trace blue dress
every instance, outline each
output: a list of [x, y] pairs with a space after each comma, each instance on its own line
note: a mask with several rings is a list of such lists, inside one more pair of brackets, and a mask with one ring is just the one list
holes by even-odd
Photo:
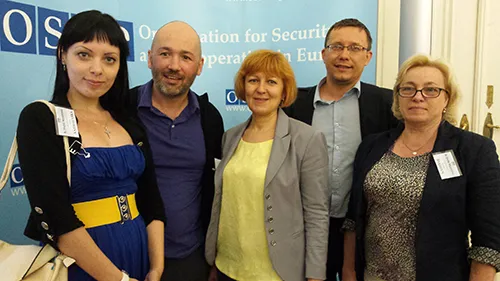
[[[139, 176], [143, 173], [145, 166], [145, 160], [140, 148], [132, 144], [118, 147], [106, 148], [85, 148], [86, 152], [90, 153], [90, 157], [86, 158], [81, 154], [73, 158], [72, 168], [71, 189], [72, 203], [77, 203], [109, 197], [136, 193], [138, 188], [136, 182]], [[149, 265], [146, 227], [143, 219], [140, 215], [133, 220], [124, 221], [123, 225], [119, 222], [87, 229], [90, 235], [101, 250], [119, 269], [124, 270], [132, 277], [143, 281], [149, 270]], [[68, 276], [69, 281], [95, 280], [75, 264], [69, 267]], [[79, 153], [84, 154], [83, 148]]]

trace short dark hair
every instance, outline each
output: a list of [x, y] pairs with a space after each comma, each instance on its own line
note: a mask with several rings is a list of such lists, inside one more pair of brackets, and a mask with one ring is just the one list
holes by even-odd
[[65, 100], [68, 91], [70, 83], [68, 75], [63, 68], [62, 59], [62, 54], [67, 51], [74, 44], [80, 42], [90, 42], [96, 40], [99, 42], [106, 42], [113, 46], [118, 47], [120, 51], [120, 66], [114, 83], [107, 93], [100, 98], [100, 105], [107, 110], [114, 112], [119, 112], [123, 110], [125, 99], [128, 93], [129, 86], [127, 60], [129, 53], [128, 43], [120, 26], [113, 17], [96, 10], [89, 10], [77, 14], [70, 18], [64, 27], [57, 47], [56, 76], [52, 100]]
[[352, 18], [347, 18], [339, 21], [330, 27], [325, 38], [324, 46], [326, 49], [331, 31], [345, 27], [356, 27], [362, 30], [364, 30], [367, 36], [368, 45], [366, 49], [371, 50], [372, 46], [372, 39], [370, 31], [368, 29], [363, 23], [356, 19]]

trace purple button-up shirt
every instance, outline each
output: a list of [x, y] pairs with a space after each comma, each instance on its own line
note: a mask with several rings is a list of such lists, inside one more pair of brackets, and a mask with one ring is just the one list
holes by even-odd
[[188, 94], [188, 105], [175, 120], [172, 120], [152, 105], [152, 92], [153, 80], [140, 87], [138, 94], [138, 115], [146, 128], [152, 152], [159, 189], [164, 203], [167, 220], [165, 231], [165, 257], [170, 258], [185, 258], [203, 244], [204, 236], [202, 232], [200, 217], [201, 203], [201, 182], [205, 161], [205, 152], [204, 137], [201, 125], [200, 109], [196, 94], [192, 90]]

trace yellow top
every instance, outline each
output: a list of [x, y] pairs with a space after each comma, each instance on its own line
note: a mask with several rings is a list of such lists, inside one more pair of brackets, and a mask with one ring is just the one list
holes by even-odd
[[231, 278], [240, 281], [277, 281], [281, 280], [273, 268], [269, 257], [264, 218], [264, 187], [266, 172], [273, 142], [272, 140], [256, 143], [250, 143], [240, 140], [236, 150], [224, 169], [223, 176], [222, 196], [216, 258], [215, 262], [218, 269]]

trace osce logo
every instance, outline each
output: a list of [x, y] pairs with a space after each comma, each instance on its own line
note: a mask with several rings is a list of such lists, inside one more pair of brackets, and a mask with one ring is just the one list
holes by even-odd
[[19, 187], [24, 185], [24, 181], [21, 169], [19, 164], [14, 164], [11, 171], [10, 178], [10, 184], [11, 188]]
[[[51, 55], [56, 55], [57, 44], [64, 26], [71, 16], [68, 12], [58, 11], [26, 4], [8, 1], [0, 1], [0, 18], [2, 26], [0, 32], [0, 51], [30, 54]], [[125, 36], [129, 44], [130, 54], [127, 60], [134, 61], [134, 45], [133, 22], [118, 21]]]
[[241, 100], [237, 97], [235, 92], [234, 89], [226, 89], [225, 94], [225, 99], [226, 111], [245, 111], [249, 110], [246, 102]]

